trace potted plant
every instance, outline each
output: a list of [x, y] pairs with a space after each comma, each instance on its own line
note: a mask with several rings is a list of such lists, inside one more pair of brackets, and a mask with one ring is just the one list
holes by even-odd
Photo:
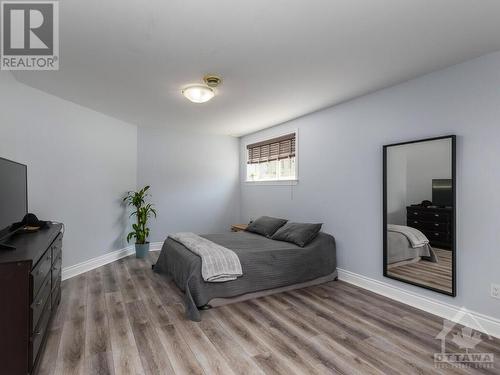
[[130, 217], [136, 215], [136, 223], [132, 224], [133, 231], [127, 235], [127, 243], [133, 238], [135, 238], [135, 242], [136, 258], [144, 258], [149, 250], [149, 243], [147, 239], [151, 230], [146, 226], [149, 218], [154, 215], [156, 219], [156, 211], [151, 203], [146, 203], [146, 199], [151, 195], [146, 192], [149, 190], [150, 186], [146, 186], [138, 191], [129, 191], [123, 200], [127, 205], [135, 208], [135, 211], [131, 213]]

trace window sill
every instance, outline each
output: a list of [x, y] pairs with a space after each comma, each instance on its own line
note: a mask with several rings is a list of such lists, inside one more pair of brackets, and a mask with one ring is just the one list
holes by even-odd
[[298, 183], [298, 179], [293, 179], [295, 180], [280, 180], [260, 181], [245, 181], [245, 184], [252, 185], [286, 185], [284, 186], [297, 185]]

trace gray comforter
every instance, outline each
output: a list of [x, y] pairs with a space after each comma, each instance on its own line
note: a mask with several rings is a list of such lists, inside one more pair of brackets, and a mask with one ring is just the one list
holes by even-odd
[[234, 251], [239, 257], [244, 275], [236, 280], [219, 283], [204, 282], [201, 273], [201, 258], [173, 239], [167, 238], [163, 245], [159, 258], [154, 268], [155, 272], [170, 276], [185, 294], [186, 313], [189, 320], [200, 321], [201, 317], [197, 307], [205, 306], [211, 299], [234, 297], [249, 293], [291, 285], [308, 281], [331, 274], [336, 270], [336, 262], [335, 239], [330, 235], [321, 232], [308, 246], [302, 248], [287, 242], [277, 241], [255, 234], [247, 232], [213, 234], [201, 236]]

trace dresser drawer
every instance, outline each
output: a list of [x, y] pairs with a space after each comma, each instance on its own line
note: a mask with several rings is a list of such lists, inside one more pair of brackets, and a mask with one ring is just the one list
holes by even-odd
[[52, 272], [52, 289], [54, 288], [58, 280], [59, 282], [61, 278], [62, 264], [62, 254], [60, 254], [58, 258], [53, 262], [52, 267], [51, 274]]
[[448, 232], [450, 227], [449, 223], [437, 223], [429, 222], [411, 218], [407, 220], [407, 225], [414, 228], [422, 230], [436, 231], [439, 232]]
[[32, 271], [31, 274], [33, 278], [33, 293], [34, 299], [36, 299], [39, 291], [42, 286], [45, 279], [50, 273], [51, 268], [52, 264], [51, 251], [49, 250], [43, 255], [36, 266]]
[[52, 292], [51, 296], [52, 310], [55, 311], [60, 301], [61, 297], [61, 283], [59, 280]]
[[418, 219], [424, 221], [436, 222], [445, 223], [450, 222], [450, 217], [449, 213], [428, 212], [424, 212], [417, 210], [412, 210], [408, 209], [407, 214], [407, 219], [409, 220]]
[[51, 315], [51, 303], [47, 303], [37, 325], [31, 337], [31, 348], [30, 365], [30, 369], [35, 362], [46, 332]]
[[51, 246], [52, 256], [53, 263], [61, 254], [62, 252], [62, 234], [59, 234], [58, 236]]
[[44, 308], [48, 301], [50, 304], [50, 295], [52, 287], [51, 286], [51, 278], [48, 276], [45, 280], [43, 285], [40, 290], [37, 296], [34, 300], [31, 306], [32, 314], [32, 323], [31, 327], [32, 333], [37, 325]]
[[446, 223], [450, 222], [450, 214], [446, 213], [430, 213], [431, 216], [433, 220], [434, 221], [442, 223]]
[[450, 234], [451, 233], [447, 232], [429, 231], [425, 231], [423, 232], [432, 243], [432, 241], [445, 242], [449, 242], [450, 240]]

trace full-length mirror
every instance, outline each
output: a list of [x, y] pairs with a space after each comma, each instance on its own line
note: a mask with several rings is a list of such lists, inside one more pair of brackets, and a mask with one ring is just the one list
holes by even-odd
[[456, 292], [455, 271], [456, 257], [455, 240], [456, 236], [455, 215], [456, 206], [455, 193], [455, 136], [442, 137], [388, 145], [384, 146], [384, 276], [392, 278], [439, 292], [455, 296]]

